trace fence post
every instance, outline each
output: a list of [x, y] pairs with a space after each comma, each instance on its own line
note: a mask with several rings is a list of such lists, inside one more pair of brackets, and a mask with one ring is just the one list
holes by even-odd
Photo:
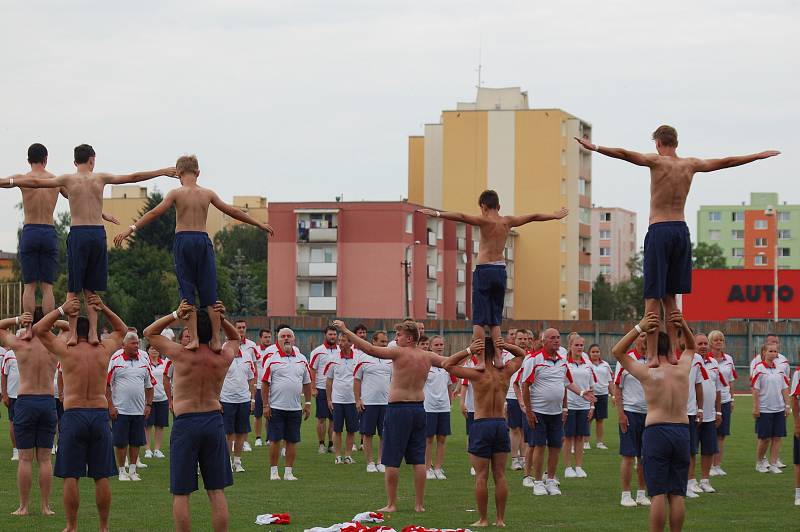
[[750, 358], [754, 352], [752, 344], [752, 323], [751, 319], [746, 321], [747, 327], [747, 352], [745, 355], [745, 362], [748, 363], [750, 362]]

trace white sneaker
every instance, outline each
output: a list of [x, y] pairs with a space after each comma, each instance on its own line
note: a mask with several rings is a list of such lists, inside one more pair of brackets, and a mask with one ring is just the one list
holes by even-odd
[[522, 482], [523, 487], [528, 488], [534, 488], [536, 484], [532, 476], [524, 476]]
[[19, 452], [17, 448], [13, 448], [12, 450], [12, 454], [11, 461], [18, 461], [19, 459]]
[[130, 481], [140, 481], [142, 480], [138, 473], [135, 472], [128, 475]]
[[575, 471], [576, 478], [587, 478], [588, 476], [584, 469], [581, 467], [577, 467], [576, 466]]
[[289, 481], [295, 481], [299, 479], [293, 475], [294, 474], [290, 472], [284, 474], [284, 480]]
[[246, 452], [251, 452], [252, 450], [252, 449], [248, 441], [244, 441], [243, 444], [242, 450]]
[[583, 445], [583, 449], [586, 450], [590, 450], [591, 448], [591, 446], [589, 442], [587, 441], [585, 441]]
[[778, 458], [775, 464], [778, 468], [786, 468], [787, 466], [786, 464], [782, 463], [783, 462], [779, 459]]
[[523, 469], [523, 465], [520, 460], [520, 457], [512, 457], [511, 470], [515, 470], [515, 471]]
[[608, 448], [604, 442], [599, 442], [596, 444], [596, 448], [599, 449], [603, 450], [607, 450]]
[[707, 480], [709, 479], [703, 479], [699, 484], [699, 486], [702, 491], [706, 493], [713, 493], [717, 491], [711, 486], [709, 481]]
[[434, 474], [437, 480], [447, 480], [447, 478], [444, 473], [443, 469], [434, 469]]
[[[533, 494], [536, 496], [547, 495], [548, 491], [543, 481], [533, 481]], [[533, 478], [531, 477], [525, 477], [528, 478]]]
[[376, 468], [379, 473], [385, 473], [385, 467], [383, 464], [379, 463], [380, 464], [376, 464]]
[[284, 457], [286, 456], [286, 449], [284, 446], [281, 450], [281, 456]]
[[318, 448], [318, 454], [325, 454], [327, 453], [327, 449], [325, 445], [324, 444], [320, 444]]
[[345, 456], [344, 459], [344, 463], [349, 465], [350, 464], [354, 464], [355, 462], [355, 460], [350, 456]]
[[717, 469], [717, 466], [712, 466], [709, 473], [710, 477], [713, 477], [720, 476], [720, 475]]
[[642, 496], [637, 496], [636, 501], [635, 501], [637, 505], [642, 506], [651, 506], [651, 502], [649, 498], [644, 495], [640, 495]]
[[369, 473], [376, 473], [378, 472], [377, 467], [376, 467], [374, 462], [371, 462], [367, 464], [366, 468], [366, 472]]
[[158, 459], [162, 459], [166, 457], [165, 456], [164, 454], [160, 449], [159, 451], [158, 449], [153, 452], [153, 456]]
[[695, 493], [700, 494], [704, 493], [704, 492], [703, 488], [696, 482], [690, 485], [689, 484], [689, 489]]
[[335, 463], [336, 465], [343, 464], [344, 464], [344, 461], [342, 457], [340, 456], [336, 456], [334, 464]]
[[545, 485], [548, 495], [554, 496], [561, 495], [562, 493], [559, 488], [556, 482], [552, 479], [548, 479]]
[[768, 471], [771, 473], [775, 474], [779, 474], [783, 473], [779, 466], [772, 464], [768, 466]]
[[359, 450], [356, 444], [353, 444], [352, 448], [352, 452], [357, 452]]
[[130, 481], [131, 479], [126, 470], [120, 470], [118, 476], [118, 480], [121, 481]]
[[270, 480], [281, 480], [281, 478], [278, 472], [277, 471], [273, 471], [270, 475]]
[[433, 469], [427, 469], [426, 472], [426, 480], [434, 480], [436, 479]]
[[474, 467], [470, 467], [470, 474], [471, 476], [475, 476], [476, 474]]
[[139, 458], [137, 458], [137, 462], [136, 465], [137, 469], [143, 469], [148, 467], [148, 465], [144, 463], [143, 464]]
[[51, 450], [51, 454], [54, 456], [56, 455], [57, 451], [57, 446], [53, 446]]
[[800, 506], [800, 497], [796, 497], [794, 503], [795, 506]]
[[577, 476], [575, 469], [571, 467], [567, 467], [565, 470], [565, 478], [576, 478]]
[[636, 507], [637, 505], [636, 501], [632, 498], [630, 492], [626, 492], [622, 494], [620, 502], [621, 506], [626, 507]]
[[765, 473], [769, 472], [769, 466], [766, 460], [761, 460], [759, 461], [758, 461], [755, 467], [756, 471], [760, 473]]
[[688, 486], [687, 489], [685, 497], [688, 498], [699, 498], [699, 495], [690, 488]]
[[144, 457], [147, 458], [153, 458], [153, 452], [149, 449], [147, 449], [144, 454]]
[[262, 442], [261, 438], [256, 438], [254, 446], [257, 447], [263, 446], [263, 442]]
[[245, 470], [240, 462], [235, 462], [233, 465], [233, 472], [239, 473], [240, 472], [245, 472]]
[[716, 468], [718, 476], [725, 476], [728, 474], [720, 467], [722, 466], [717, 466]]

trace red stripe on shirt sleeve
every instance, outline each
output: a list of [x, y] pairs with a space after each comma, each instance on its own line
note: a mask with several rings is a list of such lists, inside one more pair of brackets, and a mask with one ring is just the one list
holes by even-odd
[[699, 363], [695, 363], [699, 368], [700, 369], [703, 380], [708, 380], [709, 378], [708, 372], [706, 370], [703, 364]]
[[311, 360], [310, 365], [313, 368], [315, 368], [316, 364], [316, 360], [317, 361], [319, 357], [319, 353], [317, 353], [313, 355]]
[[565, 375], [571, 384], [572, 382], [573, 384], [573, 378], [570, 370], [567, 366]]
[[751, 379], [750, 386], [753, 387], [754, 387], [755, 383], [762, 373], [761, 372], [754, 374], [754, 375]]
[[331, 361], [326, 364], [324, 369], [323, 374], [327, 376], [328, 373], [330, 368], [332, 368], [337, 363]]

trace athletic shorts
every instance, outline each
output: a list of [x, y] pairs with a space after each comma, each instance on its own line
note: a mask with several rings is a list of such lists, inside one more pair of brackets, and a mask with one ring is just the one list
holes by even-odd
[[706, 456], [717, 454], [718, 450], [717, 433], [715, 422], [702, 422], [697, 428], [698, 445], [695, 447], [700, 447], [701, 455]]
[[492, 455], [502, 453], [509, 453], [511, 448], [508, 425], [504, 418], [482, 418], [474, 421], [469, 437], [468, 448], [469, 453], [481, 458], [488, 459], [492, 457]]
[[756, 430], [758, 439], [763, 439], [781, 437], [785, 437], [787, 433], [786, 428], [786, 417], [784, 412], [779, 412], [775, 413], [761, 413], [756, 422]]
[[59, 244], [57, 235], [53, 225], [45, 224], [24, 224], [19, 241], [19, 259], [24, 283], [43, 282], [53, 284], [57, 274]]
[[466, 434], [469, 435], [470, 430], [471, 426], [474, 421], [475, 412], [467, 412], [467, 415], [465, 419], [465, 426]]
[[793, 463], [796, 465], [800, 465], [800, 438], [794, 435], [793, 442]]
[[565, 437], [572, 437], [581, 436], [586, 437], [590, 436], [590, 427], [588, 419], [589, 409], [573, 410], [571, 408], [568, 412], [567, 419], [564, 425]]
[[346, 431], [349, 433], [354, 433], [358, 431], [358, 413], [356, 409], [355, 403], [333, 403], [333, 432], [342, 433], [346, 424]]
[[198, 490], [198, 467], [203, 479], [205, 490], [219, 490], [232, 485], [233, 481], [230, 463], [230, 455], [225, 433], [224, 422], [219, 411], [198, 413], [187, 413], [175, 417], [170, 437], [170, 492], [175, 495], [187, 495]]
[[186, 299], [190, 304], [195, 305], [195, 292], [199, 293], [199, 306], [206, 307], [214, 305], [217, 300], [217, 288], [216, 265], [213, 245], [207, 233], [200, 231], [181, 231], [175, 233], [173, 248], [174, 265], [178, 284], [180, 299]]
[[16, 399], [14, 398], [9, 398], [9, 404], [7, 408], [9, 420], [10, 423], [13, 423], [15, 419], [15, 403]]
[[96, 480], [117, 475], [118, 471], [112, 446], [112, 435], [108, 410], [104, 408], [73, 408], [65, 410], [60, 423], [59, 432], [59, 442], [54, 470], [54, 476], [61, 478], [72, 478], [89, 477]]
[[644, 298], [649, 299], [661, 299], [670, 294], [682, 294], [691, 292], [692, 270], [691, 256], [692, 247], [689, 229], [685, 222], [678, 221], [651, 224], [645, 237], [644, 246], [643, 268], [644, 282]]
[[643, 472], [648, 493], [651, 497], [659, 495], [667, 495], [686, 496], [690, 458], [688, 440], [689, 442], [688, 425], [673, 423], [662, 423], [647, 426], [643, 431], [642, 452], [642, 458]]
[[406, 402], [388, 403], [386, 412], [381, 459], [381, 463], [388, 467], [400, 467], [403, 458], [408, 465], [425, 464], [426, 434], [426, 415], [423, 402]]
[[359, 420], [359, 432], [363, 435], [373, 436], [377, 432], [381, 437], [383, 433], [383, 427], [385, 419], [385, 414], [387, 405], [365, 405], [365, 409], [361, 414]]
[[528, 446], [537, 447], [546, 446], [552, 448], [561, 448], [564, 435], [564, 425], [561, 414], [557, 414], [551, 415], [534, 412], [536, 419], [536, 425], [528, 430], [527, 439]]
[[254, 410], [253, 414], [256, 419], [263, 417], [263, 398], [260, 389], [256, 389], [255, 398], [255, 403]]
[[168, 400], [154, 402], [150, 413], [145, 422], [146, 427], [156, 426], [159, 427], [169, 427], [169, 413]]
[[596, 395], [595, 411], [594, 420], [603, 420], [608, 418], [608, 403], [609, 397], [606, 393], [606, 395]]
[[721, 403], [722, 420], [720, 425], [717, 429], [717, 435], [724, 437], [731, 435], [730, 429], [732, 412], [732, 402]]
[[690, 454], [693, 456], [697, 455], [699, 442], [698, 429], [698, 425], [696, 422], [696, 416], [691, 414], [688, 418], [689, 441], [690, 447]]
[[646, 414], [624, 411], [628, 421], [628, 430], [624, 433], [619, 429], [620, 446], [619, 455], [627, 457], [642, 457], [642, 442], [643, 432], [645, 425]]
[[506, 292], [507, 272], [505, 265], [479, 264], [473, 272], [472, 291], [473, 325], [496, 326], [502, 325], [503, 311]]
[[103, 226], [79, 226], [71, 226], [67, 239], [68, 291], [74, 293], [78, 293], [85, 289], [95, 292], [104, 292], [107, 288], [108, 266], [106, 233]]
[[508, 427], [511, 428], [519, 428], [523, 427], [523, 419], [525, 416], [521, 409], [517, 399], [506, 399]]
[[273, 442], [278, 442], [282, 440], [291, 443], [297, 443], [301, 441], [301, 433], [300, 431], [302, 419], [302, 410], [290, 410], [271, 409], [271, 416], [267, 428], [267, 440]]
[[235, 403], [221, 402], [223, 409], [223, 415], [225, 431], [226, 434], [246, 434], [251, 431], [250, 420], [250, 401], [240, 403]]
[[113, 447], [120, 449], [129, 447], [140, 447], [146, 445], [145, 426], [145, 420], [144, 415], [132, 415], [118, 414], [116, 419], [112, 420]]
[[18, 449], [52, 448], [56, 430], [58, 419], [52, 395], [38, 395], [24, 394], [19, 395], [15, 403], [14, 433]]
[[327, 401], [327, 390], [323, 388], [317, 388], [316, 405], [316, 419], [326, 419], [333, 420], [333, 412], [329, 409]]
[[60, 422], [64, 412], [63, 402], [59, 399], [54, 397], [54, 401], [57, 415], [57, 420]]
[[451, 425], [450, 412], [426, 412], [426, 437], [431, 438], [435, 436], [447, 436], [451, 435]]

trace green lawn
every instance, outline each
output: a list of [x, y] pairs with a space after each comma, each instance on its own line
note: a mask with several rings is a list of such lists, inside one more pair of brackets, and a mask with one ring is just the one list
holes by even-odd
[[[235, 475], [235, 485], [226, 491], [231, 515], [231, 530], [302, 530], [306, 527], [325, 526], [350, 519], [355, 513], [380, 508], [385, 502], [381, 475], [365, 473], [363, 457], [357, 456], [358, 464], [334, 466], [331, 455], [318, 455], [311, 421], [303, 426], [303, 439], [294, 473], [301, 479], [296, 482], [272, 482], [267, 479], [267, 449], [262, 447], [244, 455], [243, 462], [247, 472]], [[686, 529], [694, 530], [798, 530], [800, 509], [793, 506], [794, 483], [791, 464], [783, 475], [758, 474], [754, 469], [754, 437], [748, 397], [739, 397], [725, 467], [729, 475], [712, 481], [718, 492], [687, 502]], [[536, 527], [570, 530], [644, 530], [647, 525], [647, 509], [619, 507], [618, 457], [616, 428], [611, 419], [613, 429], [607, 440], [609, 451], [588, 450], [585, 466], [590, 478], [562, 480], [563, 497], [534, 497], [529, 489], [521, 488], [521, 474], [509, 471], [510, 489], [507, 519], [510, 530], [531, 530]], [[409, 469], [402, 469], [400, 508], [387, 522], [398, 530], [409, 524], [442, 527], [465, 526], [476, 519], [471, 478], [469, 474], [462, 417], [455, 413], [446, 466], [448, 481], [428, 481], [425, 514], [417, 516], [412, 510], [413, 502]], [[111, 515], [111, 530], [147, 531], [171, 529], [171, 497], [168, 490], [168, 461], [151, 459], [140, 483], [122, 483], [112, 479], [113, 501]], [[15, 477], [16, 463], [9, 460], [8, 424], [4, 413], [0, 431], [0, 530], [61, 530], [64, 524], [60, 480], [56, 479], [53, 497], [56, 517], [10, 517], [18, 501]], [[96, 529], [97, 522], [91, 481], [83, 480], [81, 489], [82, 503], [79, 520], [82, 530]], [[208, 530], [210, 517], [204, 493], [199, 492], [193, 496], [192, 510], [195, 530]], [[290, 512], [292, 525], [278, 527], [257, 527], [254, 523], [256, 514]], [[791, 463], [791, 437], [784, 440], [781, 456], [784, 463]], [[38, 506], [38, 494], [34, 491], [31, 506]]]

